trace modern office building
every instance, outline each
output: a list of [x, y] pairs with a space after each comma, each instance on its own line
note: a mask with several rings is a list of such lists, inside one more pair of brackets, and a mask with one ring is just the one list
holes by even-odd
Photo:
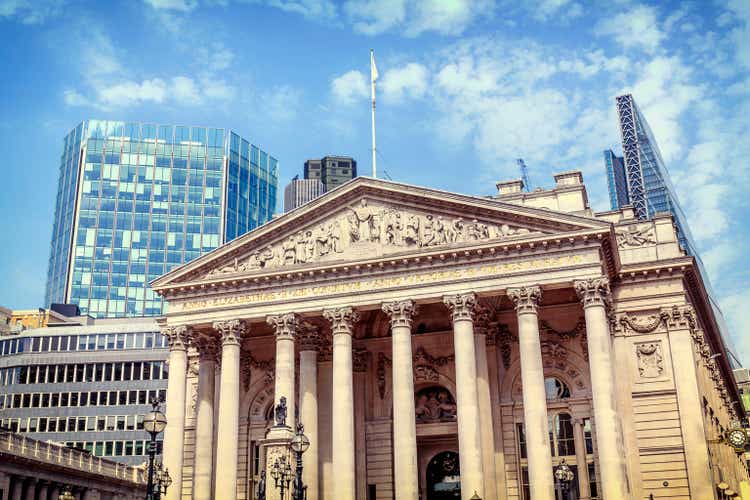
[[316, 198], [325, 192], [324, 184], [318, 179], [300, 179], [296, 175], [285, 188], [284, 193], [284, 212], [290, 211]]
[[622, 207], [630, 204], [630, 200], [627, 185], [627, 181], [624, 163], [624, 158], [617, 155], [610, 149], [604, 151], [605, 167], [606, 167], [608, 188], [611, 209], [616, 210]]
[[147, 287], [150, 281], [170, 270], [270, 220], [276, 206], [277, 160], [235, 133], [224, 129], [90, 120], [79, 124], [65, 138], [61, 157], [58, 190], [48, 270], [45, 304], [70, 303], [78, 305], [82, 312], [98, 317], [158, 315], [163, 312], [162, 301]]
[[353, 158], [344, 156], [326, 156], [319, 160], [315, 159], [307, 160], [304, 165], [304, 179], [317, 179], [321, 181], [324, 187], [325, 192], [329, 191], [357, 176], [357, 163]]
[[153, 397], [166, 397], [168, 368], [165, 362], [168, 356], [167, 341], [161, 334], [154, 319], [95, 319], [89, 316], [70, 318], [70, 326], [55, 326], [26, 330], [21, 334], [0, 336], [0, 425], [38, 440], [62, 443], [85, 450], [96, 456], [102, 456], [133, 464], [140, 464], [146, 460], [146, 441], [150, 438], [142, 428], [142, 416], [150, 410], [149, 402]]
[[618, 157], [610, 151], [604, 151], [611, 205], [614, 210], [628, 204], [632, 204], [637, 217], [643, 220], [650, 219], [658, 212], [671, 212], [677, 227], [680, 245], [691, 255], [696, 255], [696, 248], [686, 219], [654, 136], [646, 120], [630, 93], [616, 97], [616, 101], [622, 142], [623, 157]]

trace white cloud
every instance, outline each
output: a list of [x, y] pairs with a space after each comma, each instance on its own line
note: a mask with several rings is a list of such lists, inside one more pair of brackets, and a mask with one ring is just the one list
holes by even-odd
[[730, 19], [734, 18], [738, 24], [730, 33], [730, 37], [735, 47], [735, 55], [737, 62], [746, 68], [750, 68], [750, 3], [746, 0], [730, 0], [727, 6], [731, 13]]
[[569, 0], [538, 0], [536, 1], [529, 1], [525, 3], [526, 8], [530, 11], [535, 20], [545, 22], [554, 19], [561, 20], [567, 20], [579, 17], [583, 14], [583, 8], [579, 3]]
[[732, 337], [741, 359], [746, 367], [750, 360], [750, 335], [746, 335], [747, 325], [746, 321], [748, 304], [750, 304], [750, 289], [739, 290], [725, 297], [720, 300], [721, 307], [733, 334]]
[[300, 91], [290, 86], [280, 86], [265, 93], [261, 96], [261, 100], [265, 115], [277, 123], [284, 123], [293, 121], [297, 117], [302, 95]]
[[65, 4], [65, 0], [0, 0], [0, 18], [17, 19], [24, 24], [41, 24], [49, 18], [54, 16], [60, 13]]
[[424, 96], [428, 85], [428, 71], [426, 67], [417, 63], [410, 63], [402, 67], [390, 69], [385, 72], [382, 81], [382, 88], [386, 99], [395, 102], [401, 101], [406, 96], [413, 98], [418, 98]]
[[179, 76], [172, 78], [171, 84], [172, 90], [172, 94], [176, 100], [189, 104], [198, 103], [201, 101], [201, 93], [195, 81], [191, 78], [183, 76]]
[[66, 105], [71, 106], [90, 106], [90, 101], [84, 96], [75, 90], [69, 89], [64, 91], [64, 101]]
[[335, 18], [337, 14], [336, 6], [334, 2], [327, 0], [268, 0], [268, 5], [274, 7], [278, 8], [284, 11], [300, 14], [307, 18], [314, 19], [319, 19], [326, 20]]
[[655, 8], [643, 5], [638, 5], [626, 12], [622, 12], [611, 17], [606, 17], [599, 22], [594, 33], [599, 36], [610, 36], [626, 49], [633, 48], [639, 48], [653, 54], [659, 47], [665, 36], [659, 26]]
[[146, 4], [156, 9], [173, 10], [173, 11], [188, 12], [194, 10], [198, 5], [198, 0], [143, 0]]
[[446, 35], [458, 35], [464, 32], [469, 25], [479, 18], [493, 16], [495, 4], [494, 0], [348, 0], [344, 5], [343, 9], [356, 31], [368, 35], [375, 35], [397, 29], [407, 36], [414, 37], [426, 32], [434, 32]]
[[156, 78], [149, 80], [145, 80], [140, 83], [131, 81], [127, 81], [107, 86], [103, 86], [95, 90], [97, 102], [102, 108], [123, 107], [131, 106], [151, 101], [152, 102], [160, 103], [164, 101], [168, 91], [167, 84], [161, 79]]
[[351, 70], [333, 79], [331, 83], [331, 91], [335, 99], [342, 104], [349, 105], [360, 99], [364, 99], [369, 95], [368, 86], [366, 82], [365, 76], [362, 72], [355, 70]]

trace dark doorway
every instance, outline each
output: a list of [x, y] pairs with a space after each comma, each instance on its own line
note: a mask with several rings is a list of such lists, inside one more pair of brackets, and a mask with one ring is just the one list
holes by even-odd
[[457, 453], [449, 451], [445, 451], [438, 454], [431, 459], [427, 467], [426, 475], [427, 485], [427, 500], [435, 500], [456, 499], [461, 497], [460, 474], [459, 457]]

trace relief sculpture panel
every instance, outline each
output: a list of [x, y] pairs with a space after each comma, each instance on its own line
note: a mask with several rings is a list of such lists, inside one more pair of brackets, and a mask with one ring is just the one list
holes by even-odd
[[362, 199], [357, 203], [347, 207], [337, 216], [288, 236], [281, 240], [254, 251], [249, 255], [236, 259], [211, 271], [208, 277], [336, 260], [350, 247], [360, 256], [375, 256], [412, 249], [505, 238], [530, 233], [529, 229], [505, 224], [491, 224], [476, 219], [466, 220], [460, 217], [451, 217], [377, 203], [371, 203], [366, 199]]

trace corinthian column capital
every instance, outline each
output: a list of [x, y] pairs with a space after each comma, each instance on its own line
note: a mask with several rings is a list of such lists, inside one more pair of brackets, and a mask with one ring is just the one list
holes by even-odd
[[298, 326], [297, 335], [297, 339], [300, 351], [317, 351], [320, 347], [323, 339], [321, 338], [320, 331], [320, 327], [312, 323], [303, 320]]
[[266, 321], [269, 325], [274, 327], [277, 340], [280, 339], [292, 339], [295, 337], [299, 323], [297, 316], [293, 313], [287, 313], [287, 314], [267, 316]]
[[382, 304], [382, 310], [389, 316], [392, 328], [401, 326], [411, 328], [413, 318], [418, 312], [418, 305], [412, 300], [405, 300], [401, 301], [387, 302]]
[[219, 343], [217, 337], [196, 336], [192, 339], [191, 343], [198, 352], [200, 361], [218, 361], [220, 349]]
[[353, 335], [353, 326], [359, 319], [359, 314], [351, 307], [344, 307], [324, 310], [323, 313], [324, 318], [330, 322], [332, 326], [332, 331], [334, 335], [339, 334], [344, 334]]
[[538, 286], [527, 286], [529, 287], [511, 288], [507, 289], [507, 295], [512, 301], [518, 314], [527, 313], [532, 313], [536, 314], [539, 301], [541, 298], [541, 288]]
[[463, 320], [473, 321], [474, 316], [477, 303], [477, 298], [475, 293], [472, 292], [468, 293], [444, 296], [443, 301], [452, 313], [452, 321]]
[[608, 277], [600, 277], [584, 280], [574, 281], [574, 287], [576, 292], [584, 307], [595, 306], [604, 306], [608, 305], [610, 298], [610, 287]]
[[162, 328], [161, 333], [169, 340], [169, 350], [171, 351], [178, 350], [185, 351], [189, 343], [191, 334], [189, 326], [181, 325], [183, 326], [169, 326]]
[[246, 330], [246, 326], [244, 322], [240, 320], [227, 320], [225, 321], [217, 321], [213, 323], [213, 328], [221, 335], [221, 341], [223, 346], [230, 345], [240, 345], [240, 340], [245, 334]]

